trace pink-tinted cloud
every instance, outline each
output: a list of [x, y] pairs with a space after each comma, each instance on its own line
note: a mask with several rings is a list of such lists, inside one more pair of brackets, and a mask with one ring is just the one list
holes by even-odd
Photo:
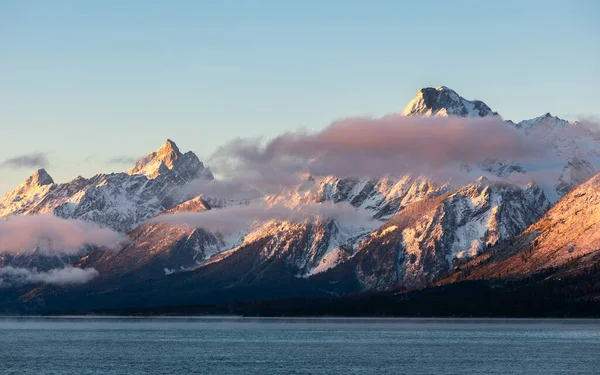
[[499, 159], [538, 160], [545, 156], [544, 145], [536, 140], [526, 136], [497, 117], [470, 119], [452, 117], [446, 118], [422, 118], [391, 115], [379, 119], [367, 118], [352, 118], [339, 121], [318, 132], [287, 132], [265, 143], [255, 140], [235, 140], [217, 150], [211, 159], [211, 163], [219, 173], [227, 177], [259, 180], [308, 173], [313, 175], [364, 176], [379, 177], [385, 175], [401, 175], [409, 173], [442, 177], [447, 174], [453, 175], [459, 170], [458, 166], [466, 164], [474, 165], [489, 160]]
[[358, 210], [347, 203], [334, 204], [329, 202], [320, 204], [310, 204], [293, 207], [287, 207], [282, 205], [268, 206], [264, 204], [257, 204], [234, 206], [200, 212], [185, 212], [167, 215], [160, 215], [150, 221], [155, 222], [164, 222], [174, 225], [202, 228], [209, 231], [222, 232], [232, 232], [246, 229], [254, 222], [266, 222], [272, 220], [296, 223], [311, 222], [318, 220], [331, 219], [360, 223], [374, 221], [368, 213]]
[[44, 253], [77, 253], [85, 245], [101, 246], [114, 249], [118, 249], [121, 243], [127, 240], [126, 236], [107, 228], [101, 227], [93, 223], [77, 220], [69, 220], [50, 215], [37, 215], [33, 216], [12, 216], [0, 221], [0, 252], [22, 252], [31, 251], [37, 248]]

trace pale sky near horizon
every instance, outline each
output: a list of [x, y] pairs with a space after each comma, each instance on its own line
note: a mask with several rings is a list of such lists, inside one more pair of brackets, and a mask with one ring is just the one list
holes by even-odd
[[[0, 2], [0, 119], [2, 139], [0, 163], [17, 156], [43, 152], [49, 160], [48, 172], [60, 183], [80, 175], [88, 177], [96, 173], [127, 170], [130, 164], [107, 164], [112, 157], [139, 157], [159, 147], [169, 137], [184, 151], [192, 150], [205, 160], [218, 146], [235, 137], [273, 136], [296, 128], [321, 129], [337, 118], [362, 115], [379, 116], [400, 111], [421, 87], [446, 85], [468, 99], [481, 99], [505, 118], [518, 121], [548, 113], [571, 120], [585, 117], [600, 118], [600, 2], [592, 0], [568, 1], [386, 1], [318, 0], [296, 1], [264, 0], [250, 1], [47, 1], [7, 0]], [[0, 165], [0, 196], [23, 181], [35, 168], [15, 169]]]

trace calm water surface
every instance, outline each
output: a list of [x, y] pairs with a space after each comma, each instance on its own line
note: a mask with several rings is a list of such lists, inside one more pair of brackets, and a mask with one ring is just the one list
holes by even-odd
[[187, 318], [0, 318], [0, 374], [292, 374], [524, 374], [600, 374], [600, 320], [478, 320], [446, 319], [302, 319]]

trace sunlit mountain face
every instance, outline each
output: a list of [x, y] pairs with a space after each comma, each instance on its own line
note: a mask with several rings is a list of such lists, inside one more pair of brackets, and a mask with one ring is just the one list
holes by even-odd
[[[529, 276], [553, 267], [563, 267], [563, 274], [574, 274], [597, 260], [595, 241], [595, 176], [600, 166], [600, 143], [594, 132], [579, 123], [571, 123], [548, 114], [516, 123], [504, 119], [481, 100], [467, 100], [448, 87], [422, 88], [401, 113], [378, 119], [350, 119], [313, 134], [281, 135], [263, 147], [243, 140], [222, 147], [215, 160], [229, 168], [222, 176], [215, 174], [191, 151], [182, 153], [172, 139], [136, 162], [128, 171], [77, 178], [67, 182], [55, 182], [45, 169], [39, 169], [0, 201], [0, 272], [0, 285], [18, 291], [6, 303], [6, 309], [37, 304], [58, 308], [64, 302], [82, 309], [84, 295], [86, 308], [118, 307], [155, 301], [155, 305], [185, 304], [191, 301], [224, 302], [244, 295], [246, 299], [342, 296], [349, 293], [419, 288], [463, 280]], [[484, 126], [497, 137], [491, 140], [474, 135]], [[378, 134], [363, 133], [365, 123], [374, 132], [390, 132]], [[394, 141], [406, 147], [396, 151]], [[419, 144], [406, 144], [406, 138]]]

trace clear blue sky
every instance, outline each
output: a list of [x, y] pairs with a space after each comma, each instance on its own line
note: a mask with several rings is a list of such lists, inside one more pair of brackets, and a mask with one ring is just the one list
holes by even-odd
[[[400, 111], [420, 87], [447, 85], [469, 99], [481, 99], [508, 119], [519, 120], [549, 112], [570, 119], [600, 115], [600, 1], [397, 1], [308, 0], [184, 1], [58, 1], [5, 0], [0, 2], [0, 161], [31, 152], [46, 152], [51, 164], [47, 169], [57, 182], [101, 172], [125, 170], [128, 165], [107, 165], [106, 160], [119, 155], [139, 156], [155, 149], [168, 137], [176, 141], [182, 150], [194, 150], [201, 158], [206, 157], [221, 143], [238, 136], [273, 136], [285, 130], [322, 128], [336, 118], [357, 115], [379, 115]], [[19, 183], [33, 171], [2, 168], [0, 172], [0, 195]]]

